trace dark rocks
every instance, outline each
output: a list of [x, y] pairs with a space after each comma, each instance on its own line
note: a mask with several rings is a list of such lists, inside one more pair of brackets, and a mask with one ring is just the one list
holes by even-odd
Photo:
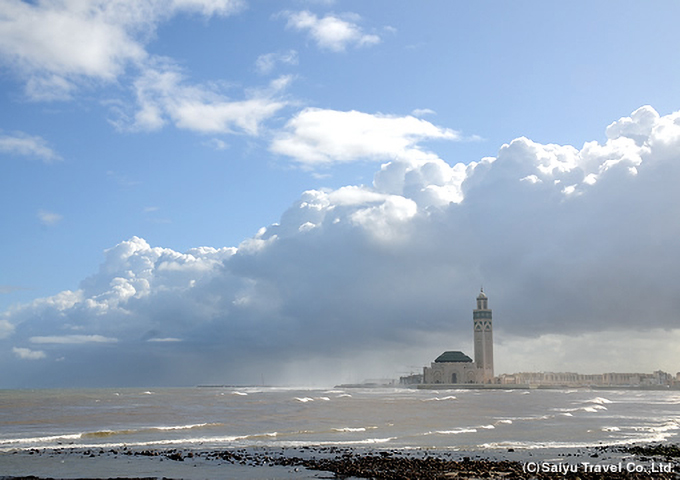
[[667, 459], [680, 458], [680, 446], [676, 445], [667, 445], [661, 444], [655, 445], [638, 445], [627, 447], [623, 447], [619, 450], [638, 456], [659, 457]]
[[[386, 450], [370, 451], [351, 448], [329, 447], [306, 447], [282, 449], [250, 448], [208, 451], [148, 449], [140, 450], [128, 449], [103, 451], [62, 449], [51, 451], [52, 454], [62, 455], [80, 454], [85, 460], [97, 456], [130, 456], [157, 457], [157, 461], [170, 460], [180, 462], [191, 460], [195, 468], [210, 462], [225, 466], [225, 477], [229, 476], [229, 465], [233, 464], [253, 467], [273, 466], [284, 467], [292, 471], [298, 471], [303, 468], [315, 471], [332, 472], [336, 478], [365, 478], [391, 480], [500, 479], [538, 480], [558, 479], [573, 480], [618, 480], [629, 479], [680, 480], [680, 448], [676, 445], [661, 445], [618, 447], [598, 446], [572, 453], [555, 454], [560, 458], [570, 457], [569, 464], [579, 467], [572, 471], [554, 472], [528, 469], [527, 465], [538, 466], [541, 462], [531, 461], [528, 452], [522, 455], [524, 462], [484, 458], [483, 454], [474, 455], [455, 452], [430, 452], [426, 450]], [[595, 469], [588, 470], [584, 465], [625, 464], [630, 461], [645, 468], [638, 471], [608, 471], [604, 473]], [[653, 470], [655, 465], [659, 465], [659, 459], [664, 459], [670, 470]], [[35, 450], [26, 453], [41, 455], [48, 452]], [[10, 477], [2, 477], [0, 472], [0, 480], [18, 480]], [[622, 461], [620, 453], [631, 455]], [[615, 458], [609, 456], [614, 452], [620, 452]], [[20, 477], [32, 480], [40, 480], [34, 477]]]

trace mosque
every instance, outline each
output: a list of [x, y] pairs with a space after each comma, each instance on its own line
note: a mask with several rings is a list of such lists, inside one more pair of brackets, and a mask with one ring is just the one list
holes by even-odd
[[422, 375], [412, 375], [408, 377], [402, 377], [402, 383], [408, 385], [421, 384], [423, 388], [433, 388], [428, 386], [440, 384], [475, 384], [479, 385], [494, 384], [493, 388], [562, 388], [567, 387], [610, 388], [617, 387], [651, 389], [680, 389], [680, 371], [675, 377], [663, 371], [657, 371], [651, 374], [637, 373], [626, 373], [582, 374], [566, 372], [527, 372], [511, 374], [504, 374], [494, 378], [493, 355], [493, 337], [492, 310], [488, 308], [488, 298], [482, 288], [476, 300], [476, 308], [473, 312], [474, 360], [460, 351], [445, 351], [432, 362], [430, 367], [424, 367]]
[[460, 351], [447, 351], [443, 353], [432, 362], [430, 367], [424, 367], [423, 384], [485, 384], [494, 382], [493, 355], [493, 337], [492, 310], [488, 308], [488, 298], [482, 288], [476, 300], [477, 308], [473, 310], [474, 360]]

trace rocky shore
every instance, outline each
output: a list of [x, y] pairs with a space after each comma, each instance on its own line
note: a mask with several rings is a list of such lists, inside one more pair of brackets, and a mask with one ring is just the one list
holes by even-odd
[[[305, 447], [290, 449], [246, 449], [215, 451], [164, 449], [156, 450], [114, 449], [78, 450], [72, 449], [23, 451], [21, 455], [37, 456], [48, 455], [55, 457], [67, 455], [85, 460], [103, 457], [125, 459], [148, 458], [167, 463], [190, 462], [196, 467], [207, 465], [224, 468], [225, 476], [229, 476], [229, 465], [259, 469], [279, 466], [278, 472], [297, 472], [301, 470], [333, 473], [333, 477], [321, 475], [306, 478], [349, 478], [429, 480], [442, 479], [568, 479], [572, 480], [611, 479], [680, 479], [680, 447], [660, 444], [623, 447], [599, 447], [554, 455], [551, 459], [535, 459], [525, 454], [521, 460], [489, 458], [456, 452], [443, 452], [431, 453], [425, 450], [368, 450], [332, 447]], [[44, 480], [65, 477], [7, 476], [0, 470], [0, 480]], [[272, 471], [270, 478], [285, 478]], [[127, 475], [109, 479], [125, 478], [129, 480], [134, 477]], [[84, 480], [93, 476], [72, 477]], [[138, 479], [161, 478], [139, 476]], [[212, 478], [209, 473], [202, 478]], [[507, 454], [515, 453], [511, 448]]]

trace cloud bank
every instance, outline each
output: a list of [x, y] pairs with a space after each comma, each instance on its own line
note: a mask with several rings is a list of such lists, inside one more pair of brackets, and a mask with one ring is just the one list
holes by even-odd
[[[420, 145], [428, 139], [456, 139], [457, 133], [415, 118], [313, 109], [303, 110], [272, 143], [272, 150], [309, 166], [361, 160], [382, 162], [372, 184], [307, 191], [273, 224], [235, 247], [192, 249], [184, 253], [152, 246], [137, 236], [108, 249], [98, 272], [83, 281], [79, 288], [12, 308], [0, 316], [4, 369], [0, 376], [1, 384], [48, 383], [52, 377], [75, 384], [258, 382], [262, 375], [270, 383], [359, 380], [380, 374], [398, 375], [407, 365], [426, 365], [445, 348], [471, 351], [471, 311], [479, 285], [484, 284], [494, 310], [498, 373], [525, 369], [564, 370], [575, 364], [581, 371], [677, 369], [680, 301], [677, 291], [680, 192], [677, 188], [680, 150], [680, 111], [663, 117], [647, 105], [606, 127], [606, 142], [587, 142], [581, 147], [539, 143], [521, 137], [501, 147], [496, 157], [451, 165]], [[630, 352], [625, 357], [598, 348]], [[588, 363], [568, 363], [574, 359], [589, 359]]]

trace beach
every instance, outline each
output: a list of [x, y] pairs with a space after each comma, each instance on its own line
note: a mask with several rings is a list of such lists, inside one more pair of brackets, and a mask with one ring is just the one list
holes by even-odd
[[227, 478], [266, 479], [368, 478], [383, 479], [442, 479], [449, 478], [470, 479], [477, 478], [550, 479], [554, 478], [581, 479], [680, 479], [680, 450], [677, 445], [660, 445], [604, 446], [562, 451], [510, 451], [487, 454], [482, 452], [436, 451], [425, 449], [379, 449], [324, 447], [227, 449], [223, 450], [149, 449], [124, 449], [97, 450], [77, 448], [51, 449], [5, 452], [0, 455], [0, 476], [3, 480], [32, 479], [70, 479], [157, 478], [190, 480]]

